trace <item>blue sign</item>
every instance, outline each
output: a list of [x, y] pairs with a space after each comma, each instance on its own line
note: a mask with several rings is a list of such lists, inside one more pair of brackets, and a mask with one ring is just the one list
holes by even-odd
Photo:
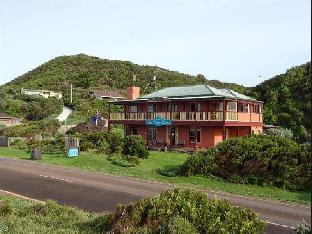
[[79, 149], [77, 148], [68, 148], [67, 156], [70, 157], [77, 157], [79, 154]]
[[158, 115], [157, 115], [155, 119], [150, 119], [145, 121], [146, 125], [150, 126], [154, 126], [158, 127], [163, 126], [167, 126], [172, 124], [172, 121], [168, 119], [164, 119]]

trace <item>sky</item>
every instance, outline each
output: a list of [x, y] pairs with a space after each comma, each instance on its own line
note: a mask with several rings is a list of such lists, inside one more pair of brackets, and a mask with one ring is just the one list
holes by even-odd
[[216, 79], [226, 82], [233, 82], [248, 86], [253, 86], [278, 74], [284, 73], [288, 68], [305, 63], [311, 60], [310, 54], [311, 48], [311, 0], [305, 0], [0, 0], [0, 85], [5, 83], [35, 68], [41, 64], [61, 55], [72, 55], [82, 53], [103, 58], [131, 61], [143, 65], [155, 65], [172, 70], [194, 75], [202, 74], [209, 79]]

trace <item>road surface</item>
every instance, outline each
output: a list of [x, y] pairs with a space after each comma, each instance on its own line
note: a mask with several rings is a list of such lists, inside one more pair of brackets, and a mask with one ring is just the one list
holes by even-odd
[[63, 106], [63, 110], [62, 113], [55, 119], [58, 119], [60, 122], [65, 121], [72, 112], [73, 111], [69, 108], [65, 106]]
[[[122, 176], [116, 176], [90, 172], [56, 166], [47, 165], [31, 161], [23, 160], [0, 158], [0, 189], [16, 193], [21, 195], [40, 200], [53, 199], [60, 203], [78, 207], [89, 211], [100, 212], [106, 210], [113, 211], [116, 205], [120, 203], [129, 203], [141, 199], [145, 197], [149, 197], [174, 187], [173, 185], [141, 180]], [[215, 196], [221, 199], [227, 199], [234, 205], [250, 208], [256, 212], [262, 220], [268, 221], [267, 233], [294, 233], [294, 228], [304, 220], [311, 224], [311, 208], [309, 207], [275, 201], [264, 200], [225, 193], [203, 190], [210, 196]]]

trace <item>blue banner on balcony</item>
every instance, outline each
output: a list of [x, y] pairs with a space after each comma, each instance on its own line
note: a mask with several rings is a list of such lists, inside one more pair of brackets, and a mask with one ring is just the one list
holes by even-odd
[[146, 125], [150, 126], [154, 126], [158, 127], [163, 126], [167, 126], [172, 124], [172, 121], [169, 119], [164, 119], [158, 115], [157, 115], [155, 119], [149, 119], [145, 121]]

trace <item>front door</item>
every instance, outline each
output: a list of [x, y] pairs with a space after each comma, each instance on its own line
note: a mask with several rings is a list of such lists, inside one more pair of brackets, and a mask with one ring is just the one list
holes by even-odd
[[170, 142], [171, 146], [175, 146], [176, 142], [177, 132], [177, 128], [176, 126], [172, 126], [171, 129], [170, 138]]

